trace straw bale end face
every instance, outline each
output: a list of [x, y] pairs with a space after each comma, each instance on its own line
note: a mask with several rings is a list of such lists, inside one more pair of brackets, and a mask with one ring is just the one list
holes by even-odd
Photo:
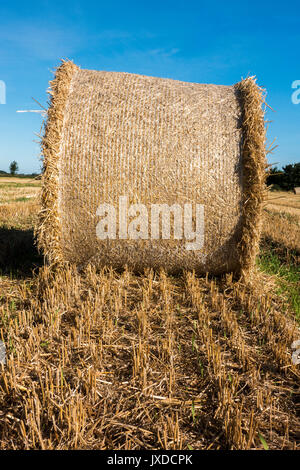
[[266, 162], [264, 114], [262, 109], [263, 92], [251, 77], [233, 86], [206, 85], [124, 73], [82, 70], [71, 62], [63, 62], [51, 83], [51, 102], [42, 147], [44, 158], [44, 170], [42, 186], [42, 208], [37, 229], [38, 244], [51, 264], [70, 262], [81, 266], [89, 262], [99, 266], [108, 265], [121, 268], [127, 265], [138, 272], [149, 267], [175, 273], [188, 268], [200, 273], [214, 273], [233, 272], [244, 275], [251, 271], [258, 248]]

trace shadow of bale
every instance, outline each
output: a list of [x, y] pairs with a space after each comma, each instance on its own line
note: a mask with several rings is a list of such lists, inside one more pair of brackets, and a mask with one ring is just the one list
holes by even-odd
[[33, 269], [42, 265], [43, 261], [43, 257], [38, 253], [32, 229], [30, 230], [25, 230], [1, 227], [0, 230], [0, 275], [8, 275], [14, 278], [20, 278], [32, 276]]

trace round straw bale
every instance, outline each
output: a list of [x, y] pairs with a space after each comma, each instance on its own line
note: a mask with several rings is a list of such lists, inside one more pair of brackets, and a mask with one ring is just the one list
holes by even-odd
[[118, 268], [127, 266], [137, 271], [150, 267], [173, 273], [186, 269], [194, 269], [198, 273], [220, 274], [226, 272], [251, 273], [258, 247], [266, 165], [264, 113], [263, 109], [264, 93], [252, 76], [233, 86], [226, 86], [192, 83], [125, 73], [83, 70], [71, 62], [63, 62], [57, 70], [50, 89], [51, 99], [42, 147], [44, 160], [41, 197], [42, 207], [36, 232], [39, 246], [51, 264], [69, 262], [81, 266], [90, 262], [98, 266], [108, 265]]

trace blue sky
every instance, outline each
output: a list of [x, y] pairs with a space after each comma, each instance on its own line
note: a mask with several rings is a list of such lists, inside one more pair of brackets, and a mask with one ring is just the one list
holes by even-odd
[[292, 104], [292, 83], [300, 78], [300, 8], [297, 2], [245, 1], [189, 1], [165, 0], [103, 2], [99, 0], [31, 1], [6, 1], [0, 3], [0, 79], [6, 83], [6, 104], [0, 104], [0, 169], [8, 171], [11, 160], [18, 160], [20, 172], [40, 171], [40, 160], [39, 135], [43, 119], [37, 114], [17, 114], [16, 110], [39, 108], [30, 97], [35, 98], [45, 106], [48, 99], [46, 91], [52, 72], [59, 63], [60, 58], [69, 58], [81, 67], [99, 70], [122, 71], [164, 77], [193, 82], [232, 85], [249, 74], [257, 76], [259, 84], [268, 90], [267, 102], [275, 111], [268, 110], [267, 119], [272, 120], [267, 134], [270, 144], [275, 137], [278, 147], [268, 158], [270, 163], [279, 162], [279, 166], [300, 161], [300, 105]]

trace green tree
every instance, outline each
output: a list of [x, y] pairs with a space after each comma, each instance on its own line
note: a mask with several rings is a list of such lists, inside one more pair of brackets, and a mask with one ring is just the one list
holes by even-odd
[[284, 174], [283, 187], [284, 189], [289, 190], [290, 190], [296, 187], [300, 186], [300, 163], [296, 163], [294, 164], [290, 164], [283, 167]]
[[291, 190], [296, 187], [300, 186], [300, 163], [293, 164], [289, 164], [285, 166], [280, 170], [276, 167], [272, 168], [269, 172], [267, 178], [267, 185], [274, 185], [278, 186], [284, 190]]
[[15, 175], [17, 172], [19, 168], [18, 165], [19, 164], [15, 161], [13, 161], [10, 165], [10, 173], [11, 175]]
[[279, 170], [277, 166], [274, 167], [269, 170], [269, 172], [267, 178], [267, 185], [274, 185], [282, 187], [283, 183], [284, 176], [284, 172], [281, 170]]

